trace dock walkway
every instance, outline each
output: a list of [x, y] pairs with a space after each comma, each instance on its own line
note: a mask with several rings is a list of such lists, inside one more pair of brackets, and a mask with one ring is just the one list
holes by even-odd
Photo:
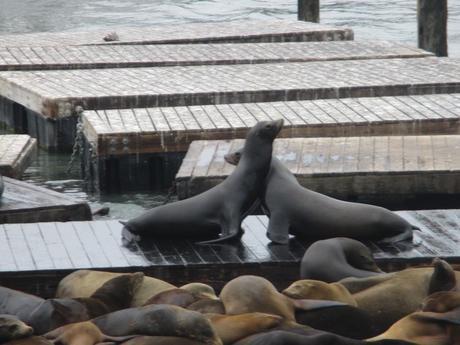
[[[104, 30], [97, 30], [82, 32], [38, 33], [24, 34], [0, 35], [0, 46], [4, 47], [45, 46], [100, 45], [137, 44], [179, 44], [202, 43], [275, 42], [325, 41], [338, 40], [353, 40], [353, 32], [350, 28], [337, 27], [303, 21], [283, 20], [247, 20], [245, 21], [236, 21], [218, 22], [160, 25], [148, 27], [111, 27]], [[102, 39], [110, 32], [117, 33], [119, 41], [106, 42]]]
[[257, 64], [264, 63], [366, 59], [423, 57], [432, 56], [429, 52], [411, 47], [397, 42], [379, 41], [331, 41], [325, 42], [267, 43], [200, 44], [178, 45], [115, 45], [35, 47], [0, 47], [0, 70], [41, 70], [64, 69], [117, 68], [166, 66], [206, 65], [229, 64]]
[[[253, 274], [265, 276], [281, 288], [298, 279], [299, 262], [309, 244], [304, 240], [293, 238], [288, 246], [270, 245], [265, 235], [268, 219], [264, 216], [250, 216], [245, 219], [243, 226], [245, 233], [240, 243], [233, 245], [205, 246], [197, 245], [190, 241], [177, 239], [157, 241], [145, 240], [138, 243], [123, 243], [121, 233], [121, 224], [116, 221], [105, 221], [0, 225], [0, 249], [3, 254], [0, 264], [0, 278], [3, 285], [48, 297], [52, 294], [57, 283], [62, 277], [76, 269], [85, 268], [104, 269], [127, 272], [141, 270], [148, 274], [178, 285], [194, 281], [206, 282], [220, 289], [226, 281], [242, 274]], [[399, 214], [421, 228], [422, 232], [415, 232], [414, 245], [405, 241], [388, 247], [373, 243], [369, 245], [382, 269], [395, 269], [417, 264], [429, 264], [433, 258], [439, 256], [445, 258], [451, 263], [459, 263], [460, 257], [458, 250], [460, 239], [457, 229], [460, 225], [460, 210], [438, 210], [434, 211], [404, 211]]]
[[61, 193], [56, 192], [21, 181], [4, 177], [4, 192], [0, 202], [0, 224], [11, 223], [29, 223], [59, 221], [82, 220], [92, 220], [91, 210], [86, 202], [76, 200]]
[[9, 134], [7, 135], [0, 135], [0, 174], [15, 178], [20, 178], [25, 170], [36, 157], [37, 149], [37, 143], [36, 139], [32, 138], [28, 135], [21, 135]]
[[[276, 139], [273, 154], [282, 161], [304, 187], [345, 200], [366, 199], [380, 204], [395, 203], [408, 207], [409, 202], [419, 199], [426, 200], [440, 195], [456, 197], [460, 196], [460, 158], [457, 153], [460, 149], [460, 135], [410, 136], [395, 136], [296, 138]], [[245, 140], [236, 140], [196, 141], [192, 143], [176, 176], [176, 188], [179, 199], [187, 198], [200, 193], [220, 183], [234, 170], [233, 166], [225, 162], [224, 155], [242, 147]], [[434, 201], [430, 207], [437, 207]]]

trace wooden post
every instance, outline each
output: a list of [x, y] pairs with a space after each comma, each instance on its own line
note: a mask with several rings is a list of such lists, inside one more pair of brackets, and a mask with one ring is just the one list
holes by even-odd
[[447, 32], [448, 0], [417, 0], [418, 2], [417, 10], [418, 22], [418, 47], [434, 53], [438, 56], [448, 56]]
[[319, 23], [320, 17], [320, 0], [298, 0], [298, 20], [314, 22]]

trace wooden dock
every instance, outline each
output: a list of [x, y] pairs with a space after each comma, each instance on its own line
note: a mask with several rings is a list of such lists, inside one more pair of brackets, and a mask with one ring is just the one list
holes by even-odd
[[257, 121], [282, 118], [286, 121], [280, 137], [336, 137], [390, 135], [460, 134], [460, 94], [429, 95], [335, 99], [304, 101], [251, 103], [211, 105], [182, 107], [167, 107], [119, 110], [91, 111], [85, 112], [83, 119], [84, 135], [88, 143], [85, 164], [92, 167], [93, 173], [91, 177], [102, 191], [118, 187], [152, 189], [151, 180], [164, 181], [163, 185], [169, 186], [173, 178], [160, 178], [162, 168], [154, 168], [155, 164], [168, 164], [168, 170], [175, 176], [182, 158], [193, 140], [215, 140], [244, 138], [247, 132]]
[[[147, 240], [136, 243], [122, 242], [121, 224], [116, 221], [105, 221], [0, 225], [0, 247], [3, 254], [0, 264], [0, 277], [2, 285], [49, 297], [54, 293], [56, 284], [62, 277], [76, 269], [83, 268], [92, 268], [129, 272], [141, 270], [145, 273], [178, 285], [194, 281], [206, 282], [219, 289], [229, 280], [241, 274], [253, 274], [265, 276], [275, 283], [279, 288], [283, 288], [298, 278], [299, 262], [309, 244], [303, 240], [293, 238], [287, 246], [271, 245], [265, 235], [268, 219], [264, 216], [249, 216], [243, 223], [245, 233], [240, 243], [231, 245], [207, 246], [197, 245], [190, 241], [177, 239], [157, 241]], [[443, 257], [451, 263], [460, 263], [458, 226], [460, 226], [460, 210], [436, 210], [434, 211], [406, 211], [398, 213], [421, 228], [422, 232], [415, 232], [414, 243], [403, 242], [393, 246], [382, 246], [377, 243], [368, 243], [382, 269], [392, 270], [420, 264], [429, 264], [434, 257]]]
[[370, 59], [403, 58], [432, 56], [431, 53], [396, 42], [380, 41], [331, 41], [325, 42], [267, 43], [199, 44], [179, 45], [116, 45], [25, 47], [0, 47], [0, 70], [39, 70], [72, 69], [119, 68], [140, 67], [201, 65], [240, 64], [252, 64], [286, 62], [293, 62]]
[[30, 165], [31, 161], [35, 159], [37, 151], [37, 144], [36, 139], [31, 138], [29, 135], [0, 135], [0, 174], [6, 176], [17, 178], [21, 177], [26, 168]]
[[[48, 222], [91, 220], [92, 216], [89, 206], [86, 202], [78, 201], [63, 194], [59, 193], [21, 181], [4, 177], [4, 192], [0, 202], [0, 224], [11, 223], [25, 223]], [[4, 242], [3, 238], [0, 242]]]
[[[36, 47], [53, 46], [91, 45], [144, 44], [174, 44], [208, 43], [217, 42], [221, 43], [256, 42], [290, 42], [313, 41], [353, 40], [353, 31], [349, 28], [329, 26], [315, 23], [289, 20], [247, 20], [241, 21], [217, 22], [162, 25], [147, 27], [110, 27], [104, 30], [97, 30], [82, 32], [39, 33], [4, 35], [0, 35], [0, 46], [17, 47], [31, 46]], [[106, 42], [103, 38], [111, 32], [117, 33], [119, 41]]]
[[[425, 207], [439, 207], [439, 198], [451, 202], [460, 197], [460, 159], [456, 153], [460, 150], [460, 135], [408, 136], [393, 136], [300, 138], [276, 139], [274, 147], [274, 155], [284, 163], [297, 178], [301, 186], [345, 200], [363, 200], [374, 203], [408, 208], [411, 202], [425, 202]], [[245, 140], [236, 140], [196, 141], [192, 143], [176, 176], [176, 188], [179, 199], [187, 198], [200, 193], [220, 183], [234, 170], [233, 166], [225, 162], [224, 155], [242, 147]]]

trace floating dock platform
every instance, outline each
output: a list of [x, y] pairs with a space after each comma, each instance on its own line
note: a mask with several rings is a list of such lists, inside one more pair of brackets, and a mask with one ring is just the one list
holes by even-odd
[[303, 101], [227, 104], [180, 107], [162, 107], [118, 110], [88, 111], [83, 116], [83, 133], [88, 143], [84, 160], [87, 167], [91, 167], [92, 173], [90, 177], [101, 190], [113, 188], [150, 189], [158, 187], [151, 181], [163, 181], [168, 188], [174, 177], [165, 178], [160, 176], [162, 172], [155, 165], [168, 165], [167, 175], [176, 173], [180, 163], [191, 142], [195, 140], [224, 140], [244, 138], [251, 127], [259, 121], [283, 118], [285, 122], [280, 137], [338, 137], [386, 135], [460, 134], [460, 94], [439, 94], [433, 95], [352, 98]]
[[[410, 58], [402, 59], [353, 60], [265, 64], [158, 67], [138, 68], [38, 71], [14, 71], [0, 72], [0, 93], [15, 105], [20, 105], [16, 111], [0, 115], [0, 121], [11, 123], [27, 123], [28, 134], [38, 138], [39, 145], [51, 148], [70, 148], [73, 142], [75, 125], [79, 110], [118, 109], [168, 106], [182, 106], [318, 99], [446, 93], [460, 92], [460, 59], [434, 58]], [[200, 129], [196, 121], [187, 122], [184, 118], [183, 125]], [[127, 123], [134, 128], [138, 126], [137, 122]]]
[[[66, 275], [77, 269], [99, 269], [124, 272], [142, 271], [157, 278], [179, 285], [194, 281], [206, 282], [219, 289], [228, 281], [237, 276], [245, 274], [261, 275], [269, 279], [279, 288], [284, 288], [299, 277], [299, 263], [310, 242], [293, 237], [288, 246], [271, 245], [265, 235], [268, 219], [264, 216], [248, 216], [243, 223], [244, 233], [241, 243], [230, 245], [207, 246], [197, 245], [190, 241], [178, 239], [157, 241], [147, 240], [139, 242], [123, 243], [121, 231], [122, 225], [117, 221], [105, 221], [0, 225], [0, 249], [3, 254], [0, 264], [0, 278], [2, 285], [47, 297], [53, 296], [57, 283]], [[460, 254], [458, 250], [460, 236], [457, 231], [460, 224], [460, 210], [436, 210], [434, 211], [411, 211], [397, 212], [422, 230], [414, 233], [414, 241], [383, 246], [376, 243], [368, 243], [379, 265], [385, 270], [394, 270], [416, 265], [427, 265], [436, 257], [442, 257], [454, 264], [460, 263]]]
[[[364, 201], [393, 208], [409, 208], [412, 203], [425, 203], [424, 207], [434, 207], [457, 201], [460, 195], [460, 158], [457, 154], [460, 149], [460, 135], [408, 136], [393, 136], [300, 138], [276, 139], [273, 154], [284, 163], [289, 170], [294, 174], [301, 185], [312, 190], [344, 200]], [[187, 198], [203, 192], [222, 182], [235, 168], [224, 161], [224, 155], [239, 149], [244, 145], [244, 140], [236, 140], [196, 141], [192, 143], [176, 176], [176, 188], [179, 199]]]
[[0, 224], [11, 223], [25, 223], [91, 220], [92, 216], [89, 206], [86, 202], [78, 201], [63, 194], [59, 193], [21, 181], [4, 177], [4, 193], [0, 200]]
[[[249, 20], [244, 21], [237, 21], [160, 25], [148, 27], [111, 27], [104, 30], [97, 30], [81, 32], [39, 33], [4, 35], [0, 35], [0, 47], [47, 46], [100, 45], [106, 45], [165, 44], [217, 43], [282, 42], [321, 41], [344, 40], [353, 40], [354, 36], [353, 32], [350, 28], [329, 26], [321, 24], [302, 21], [284, 20]], [[113, 31], [118, 35], [118, 40], [107, 42], [103, 38]]]
[[425, 57], [434, 55], [426, 51], [395, 42], [381, 41], [331, 41], [325, 42], [267, 43], [254, 43], [167, 45], [118, 45], [23, 47], [0, 47], [0, 70], [34, 70], [116, 68], [170, 66], [205, 65], [238, 64], [253, 64], [287, 62], [372, 59]]
[[25, 170], [36, 157], [37, 149], [37, 144], [36, 139], [32, 138], [28, 135], [16, 135], [13, 134], [9, 135], [0, 135], [0, 174], [6, 176], [16, 178], [20, 178]]

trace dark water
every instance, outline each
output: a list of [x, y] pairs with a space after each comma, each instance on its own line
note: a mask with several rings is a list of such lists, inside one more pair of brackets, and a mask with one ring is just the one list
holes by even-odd
[[[57, 31], [79, 31], [111, 26], [138, 26], [192, 22], [279, 18], [296, 20], [297, 0], [173, 0], [108, 0], [104, 1], [86, 0], [73, 1], [65, 0], [0, 0], [0, 34]], [[416, 22], [416, 0], [321, 0], [321, 23], [348, 26], [354, 29], [357, 39], [385, 39], [402, 41], [415, 46], [417, 37]], [[119, 195], [88, 195], [84, 191], [84, 184], [80, 179], [78, 165], [69, 173], [65, 172], [70, 155], [41, 153], [35, 163], [25, 172], [24, 180], [59, 191], [80, 199], [88, 200], [94, 207], [104, 205], [112, 207], [110, 217], [117, 218], [128, 218], [163, 202], [165, 196], [146, 193], [135, 193]], [[460, 57], [460, 0], [449, 0], [449, 55]]]

